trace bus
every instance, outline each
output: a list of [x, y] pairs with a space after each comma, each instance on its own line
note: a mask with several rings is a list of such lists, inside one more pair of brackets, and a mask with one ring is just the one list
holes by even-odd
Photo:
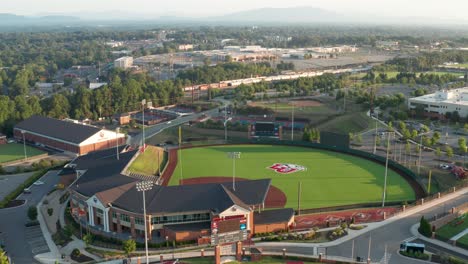
[[424, 244], [414, 243], [410, 243], [406, 242], [401, 244], [400, 245], [400, 251], [404, 251], [409, 253], [410, 252], [414, 253], [418, 252], [420, 253], [424, 253], [425, 247], [425, 245]]

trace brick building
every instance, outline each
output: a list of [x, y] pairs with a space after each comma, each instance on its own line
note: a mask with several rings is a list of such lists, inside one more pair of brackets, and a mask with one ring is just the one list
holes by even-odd
[[22, 142], [23, 136], [27, 143], [38, 144], [55, 149], [71, 152], [81, 155], [95, 151], [106, 149], [125, 144], [126, 140], [124, 134], [111, 131], [93, 126], [78, 123], [40, 116], [32, 116], [32, 117], [17, 124], [14, 129], [14, 138]]
[[[147, 229], [150, 240], [165, 239], [172, 241], [202, 240], [209, 241], [213, 231], [213, 226], [219, 224], [220, 234], [224, 225], [234, 223], [234, 229], [251, 234], [255, 233], [256, 218], [261, 219], [261, 230], [269, 228], [276, 231], [287, 230], [294, 222], [294, 213], [292, 209], [288, 209], [286, 214], [284, 209], [278, 210], [279, 214], [274, 211], [263, 211], [265, 199], [271, 183], [270, 179], [248, 181], [237, 181], [235, 192], [230, 183], [218, 183], [172, 186], [164, 186], [154, 185], [152, 189], [146, 192]], [[121, 150], [118, 161], [114, 151], [108, 150], [92, 153], [76, 158], [66, 169], [67, 173], [62, 174], [64, 184], [73, 180], [69, 188], [71, 200], [70, 204], [76, 220], [91, 227], [95, 232], [113, 237], [127, 238], [130, 236], [136, 238], [144, 237], [144, 229], [143, 202], [142, 193], [136, 190], [136, 183], [142, 180], [125, 174], [125, 169], [132, 160], [137, 150], [125, 151]], [[79, 211], [82, 216], [79, 220]], [[271, 221], [266, 219], [273, 217]]]

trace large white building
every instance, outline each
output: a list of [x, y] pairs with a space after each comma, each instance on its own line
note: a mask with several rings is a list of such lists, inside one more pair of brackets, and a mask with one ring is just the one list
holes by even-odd
[[418, 106], [423, 107], [427, 115], [433, 117], [442, 117], [449, 112], [453, 112], [457, 111], [461, 117], [468, 117], [468, 87], [463, 88], [459, 88], [450, 90], [442, 90], [435, 93], [429, 94], [422, 96], [409, 99], [408, 103], [408, 107], [413, 110], [417, 108]]
[[125, 69], [129, 68], [133, 66], [133, 57], [127, 56], [126, 57], [122, 57], [115, 60], [114, 63], [114, 67], [118, 68], [122, 68]]

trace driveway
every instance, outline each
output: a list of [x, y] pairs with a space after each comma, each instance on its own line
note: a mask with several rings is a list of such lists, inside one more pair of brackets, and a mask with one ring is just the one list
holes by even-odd
[[17, 198], [26, 200], [26, 203], [20, 207], [0, 209], [0, 231], [3, 239], [6, 246], [6, 250], [11, 258], [14, 264], [24, 264], [37, 263], [32, 256], [49, 251], [45, 242], [39, 226], [31, 228], [26, 228], [24, 224], [28, 222], [27, 211], [30, 206], [36, 206], [39, 201], [51, 190], [52, 190], [54, 185], [58, 183], [59, 179], [57, 175], [58, 171], [48, 171], [40, 180], [44, 182], [44, 185], [37, 186], [31, 185], [31, 194], [22, 194]]

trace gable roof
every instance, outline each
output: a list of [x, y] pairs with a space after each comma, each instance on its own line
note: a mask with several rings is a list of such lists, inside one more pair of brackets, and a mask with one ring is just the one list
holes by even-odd
[[255, 212], [254, 215], [254, 220], [256, 224], [265, 224], [282, 223], [289, 222], [294, 215], [295, 213], [293, 209], [291, 208], [282, 208], [284, 209], [280, 209], [263, 211], [261, 213]]
[[15, 126], [15, 129], [23, 130], [34, 133], [57, 139], [75, 144], [79, 144], [97, 133], [102, 130], [97, 127], [79, 124], [67, 121], [64, 121], [52, 118], [40, 116], [35, 115], [21, 122]]

